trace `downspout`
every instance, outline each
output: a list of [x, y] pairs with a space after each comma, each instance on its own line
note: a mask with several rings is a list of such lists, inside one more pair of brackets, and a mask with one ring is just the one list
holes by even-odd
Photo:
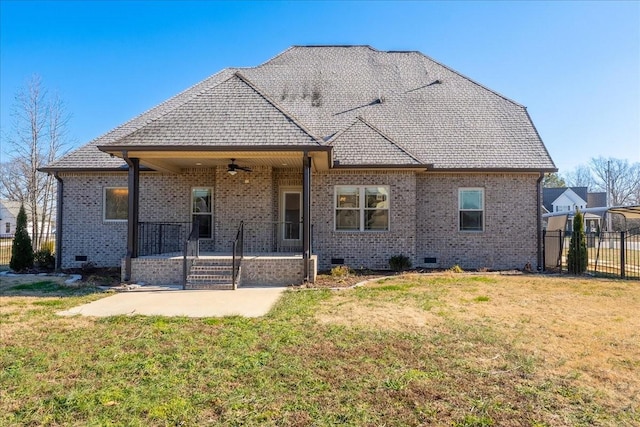
[[541, 214], [542, 206], [542, 200], [541, 196], [542, 190], [542, 181], [544, 178], [544, 173], [541, 172], [536, 184], [537, 204], [537, 270], [541, 272], [544, 268], [543, 264], [542, 229], [542, 212]]
[[56, 238], [55, 251], [56, 255], [55, 266], [57, 270], [61, 270], [62, 260], [62, 239], [63, 223], [62, 219], [63, 213], [64, 187], [64, 183], [62, 179], [56, 170], [53, 175], [57, 182], [57, 195], [56, 218]]
[[137, 242], [139, 210], [139, 158], [128, 158], [128, 151], [122, 151], [122, 157], [128, 166], [128, 208], [127, 231], [127, 251], [125, 259], [125, 267], [124, 282], [131, 282], [132, 262], [132, 258], [137, 258]]

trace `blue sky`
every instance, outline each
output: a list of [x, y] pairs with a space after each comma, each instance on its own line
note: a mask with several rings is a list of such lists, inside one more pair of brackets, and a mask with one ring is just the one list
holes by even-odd
[[539, 132], [562, 174], [598, 155], [640, 161], [640, 2], [285, 2], [108, 2], [14, 1], [0, 0], [0, 125], [2, 132], [2, 161], [11, 157], [4, 138], [12, 131], [10, 113], [16, 92], [32, 74], [39, 74], [48, 90], [58, 92], [72, 115], [68, 130], [75, 146], [83, 144], [227, 66], [256, 66], [294, 44], [367, 44], [381, 50], [418, 50], [476, 81], [526, 106]]

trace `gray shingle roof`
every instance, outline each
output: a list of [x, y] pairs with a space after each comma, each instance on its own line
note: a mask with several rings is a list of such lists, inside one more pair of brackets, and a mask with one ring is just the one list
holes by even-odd
[[120, 145], [154, 146], [160, 141], [163, 145], [188, 146], [205, 146], [306, 145], [320, 145], [320, 141], [311, 135], [289, 115], [280, 109], [277, 104], [261, 93], [245, 78], [239, 72], [228, 79], [210, 88], [205, 89], [188, 101], [147, 124], [129, 135], [115, 142]]
[[315, 136], [333, 143], [335, 159], [342, 165], [379, 164], [394, 162], [433, 164], [435, 168], [551, 170], [555, 167], [525, 108], [520, 105], [417, 52], [383, 52], [364, 46], [321, 46], [315, 47], [292, 47], [260, 66], [244, 69], [239, 77], [231, 78], [235, 70], [224, 70], [53, 164], [57, 167], [122, 165], [121, 159], [108, 159], [95, 146], [113, 144], [182, 144], [191, 145], [242, 144], [247, 141], [252, 144], [312, 144]]
[[403, 148], [362, 119], [359, 116], [352, 125], [337, 134], [327, 143], [333, 147], [334, 158], [337, 159], [337, 163], [357, 166], [368, 165], [419, 165], [422, 163]]

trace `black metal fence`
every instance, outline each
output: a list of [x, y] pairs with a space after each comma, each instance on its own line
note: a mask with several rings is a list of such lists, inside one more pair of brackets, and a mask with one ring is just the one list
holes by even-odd
[[[594, 275], [625, 278], [630, 279], [640, 279], [640, 227], [627, 231], [590, 233], [586, 234], [587, 260], [587, 272]], [[564, 272], [568, 271], [567, 259], [569, 250], [571, 233], [560, 231], [544, 231], [544, 264], [545, 270]]]
[[13, 236], [8, 236], [0, 238], [0, 266], [7, 266], [9, 265], [12, 253]]
[[[5, 234], [0, 237], [0, 266], [9, 266], [12, 254], [12, 250], [14, 235]], [[53, 253], [55, 250], [55, 234], [44, 235], [39, 246], [32, 249], [35, 251], [41, 250], [45, 248]]]

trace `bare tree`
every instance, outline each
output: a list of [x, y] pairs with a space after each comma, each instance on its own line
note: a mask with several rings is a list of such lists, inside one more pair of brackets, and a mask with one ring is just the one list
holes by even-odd
[[595, 187], [595, 183], [590, 166], [580, 165], [570, 172], [565, 175], [565, 180], [569, 187], [587, 187], [589, 191], [593, 191]]
[[590, 165], [595, 178], [596, 187], [602, 191], [606, 191], [609, 195], [609, 201], [611, 205], [615, 206], [631, 204], [640, 202], [637, 198], [638, 190], [640, 186], [640, 163], [630, 163], [626, 160], [611, 158], [598, 157], [591, 159]]
[[6, 199], [22, 202], [27, 209], [31, 221], [33, 246], [38, 249], [43, 240], [50, 231], [48, 226], [52, 221], [55, 204], [54, 178], [37, 170], [56, 159], [62, 152], [67, 133], [67, 125], [70, 117], [58, 95], [49, 96], [38, 75], [34, 75], [27, 81], [25, 86], [17, 92], [12, 112], [13, 124], [11, 132], [6, 138], [9, 149], [7, 153], [12, 160], [0, 166], [0, 195]]
[[588, 187], [589, 191], [600, 191], [607, 192], [609, 199], [609, 204], [614, 205], [640, 204], [640, 163], [630, 163], [627, 159], [622, 159], [598, 157], [591, 159], [588, 165], [581, 165], [565, 175], [565, 179], [568, 185], [574, 187]]

